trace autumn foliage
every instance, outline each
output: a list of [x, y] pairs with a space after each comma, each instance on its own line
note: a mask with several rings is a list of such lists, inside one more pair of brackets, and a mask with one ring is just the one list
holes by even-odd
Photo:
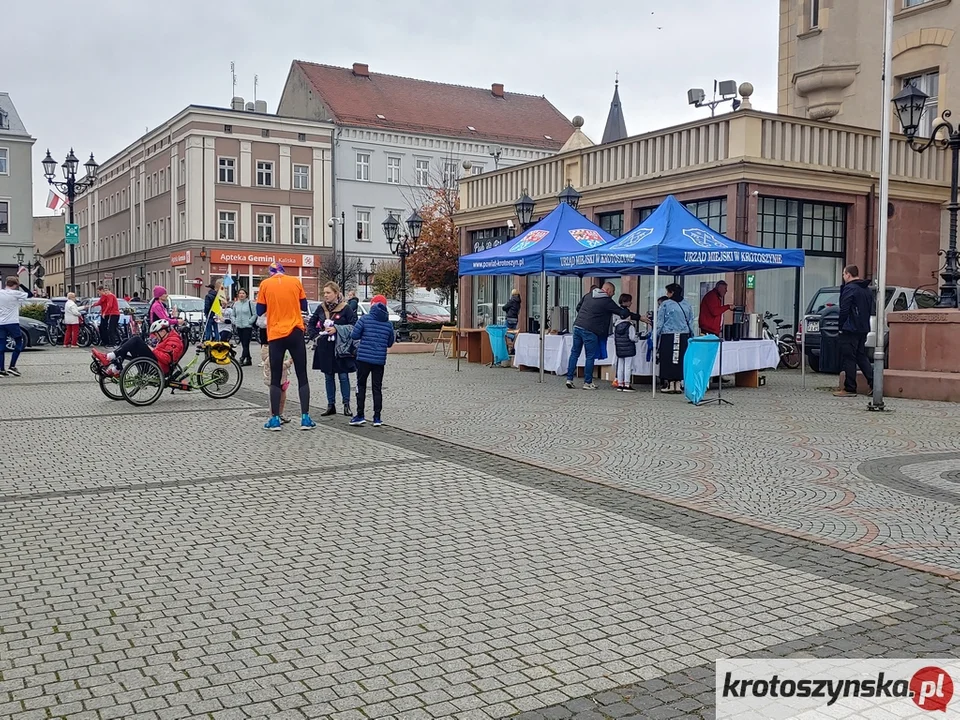
[[432, 190], [432, 196], [419, 211], [423, 221], [422, 229], [416, 252], [407, 258], [407, 266], [410, 277], [416, 285], [437, 291], [440, 295], [451, 298], [456, 289], [458, 281], [459, 235], [452, 216], [456, 210], [456, 191], [441, 188]]

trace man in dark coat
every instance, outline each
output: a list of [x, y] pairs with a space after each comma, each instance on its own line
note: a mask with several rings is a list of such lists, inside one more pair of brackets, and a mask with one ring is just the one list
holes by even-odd
[[[870, 321], [875, 309], [874, 293], [869, 287], [870, 281], [859, 278], [859, 269], [855, 264], [844, 267], [843, 276], [844, 283], [840, 295], [839, 319], [841, 366], [844, 373], [844, 388], [833, 394], [838, 397], [857, 397], [857, 367], [862, 372], [872, 391], [873, 385], [873, 369], [871, 361], [866, 352], [865, 344], [870, 328]], [[878, 331], [878, 343], [882, 341]]]
[[573, 344], [568, 362], [566, 385], [570, 390], [574, 388], [573, 379], [576, 373], [577, 365], [581, 352], [585, 352], [584, 389], [589, 390], [599, 389], [593, 383], [593, 372], [598, 348], [601, 342], [606, 343], [610, 330], [612, 317], [631, 318], [638, 320], [640, 316], [617, 304], [612, 298], [616, 287], [607, 281], [600, 289], [595, 288], [581, 299], [577, 307], [578, 313], [574, 322], [573, 337]]

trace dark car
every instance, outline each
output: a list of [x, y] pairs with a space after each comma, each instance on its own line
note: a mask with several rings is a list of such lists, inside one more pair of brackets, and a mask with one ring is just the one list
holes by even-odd
[[[48, 328], [45, 323], [23, 316], [19, 316], [19, 322], [24, 339], [24, 348], [36, 347], [50, 344]], [[7, 350], [11, 351], [15, 349], [15, 341], [11, 338], [7, 338]]]

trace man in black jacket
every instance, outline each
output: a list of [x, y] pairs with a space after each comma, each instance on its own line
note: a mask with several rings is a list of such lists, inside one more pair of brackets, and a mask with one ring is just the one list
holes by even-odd
[[638, 315], [631, 313], [629, 309], [619, 306], [612, 298], [615, 292], [614, 284], [607, 282], [600, 288], [595, 288], [581, 299], [577, 307], [578, 312], [573, 329], [573, 344], [568, 362], [566, 385], [570, 390], [574, 388], [573, 379], [576, 373], [580, 352], [585, 352], [584, 384], [582, 389], [589, 390], [599, 389], [593, 383], [593, 371], [599, 343], [607, 341], [613, 316], [624, 318], [640, 319]]
[[874, 292], [869, 288], [870, 281], [859, 278], [859, 269], [855, 264], [844, 267], [843, 276], [844, 283], [840, 295], [839, 326], [839, 341], [841, 357], [841, 366], [845, 376], [843, 389], [833, 393], [838, 397], [857, 397], [857, 367], [862, 372], [872, 391], [873, 383], [873, 370], [871, 362], [866, 353], [865, 344], [870, 328], [870, 321], [875, 309]]

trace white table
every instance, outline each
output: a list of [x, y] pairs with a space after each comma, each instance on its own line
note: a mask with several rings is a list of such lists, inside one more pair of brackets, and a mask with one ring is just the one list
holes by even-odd
[[[760, 339], [723, 342], [722, 369], [724, 375], [732, 375], [771, 368], [779, 366], [779, 354], [775, 340]], [[562, 335], [546, 335], [544, 339], [544, 371], [564, 375], [573, 343], [572, 334]], [[521, 333], [516, 336], [513, 367], [524, 367], [539, 368], [539, 334]], [[634, 376], [651, 376], [653, 372], [653, 359], [647, 362], [645, 339], [638, 342], [638, 355], [634, 358], [633, 371]], [[596, 366], [611, 366], [615, 357], [614, 339], [610, 335], [607, 342], [607, 359], [595, 361]], [[713, 376], [719, 375], [721, 368], [719, 352], [712, 371]], [[585, 354], [581, 353], [577, 367], [585, 366]]]

